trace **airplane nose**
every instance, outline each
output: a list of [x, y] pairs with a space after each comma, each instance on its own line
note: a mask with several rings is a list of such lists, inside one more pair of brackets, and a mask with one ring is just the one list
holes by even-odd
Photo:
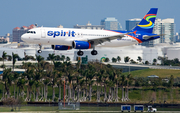
[[21, 37], [21, 40], [25, 41], [27, 38], [24, 33]]

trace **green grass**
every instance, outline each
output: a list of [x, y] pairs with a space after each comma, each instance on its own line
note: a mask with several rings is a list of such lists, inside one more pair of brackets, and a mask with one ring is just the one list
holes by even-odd
[[[180, 77], [180, 70], [176, 70], [164, 69], [143, 69], [145, 70], [140, 70], [132, 71], [130, 72], [132, 76], [135, 77], [146, 77], [152, 75], [156, 75], [163, 78], [166, 77], [170, 77], [172, 74], [176, 79], [176, 77]], [[122, 74], [127, 75], [130, 73], [128, 72], [126, 72]]]

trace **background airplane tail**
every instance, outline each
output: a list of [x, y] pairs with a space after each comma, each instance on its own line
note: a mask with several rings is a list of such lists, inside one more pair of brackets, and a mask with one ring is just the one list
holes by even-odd
[[151, 8], [149, 11], [144, 17], [141, 21], [133, 30], [133, 31], [137, 31], [135, 30], [149, 33], [151, 33], [153, 32], [153, 29], [155, 21], [158, 8]]

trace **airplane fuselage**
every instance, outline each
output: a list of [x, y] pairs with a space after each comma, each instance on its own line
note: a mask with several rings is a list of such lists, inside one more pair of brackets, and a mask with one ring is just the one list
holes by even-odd
[[27, 33], [23, 34], [21, 37], [22, 40], [28, 43], [39, 44], [40, 50], [39, 48], [38, 53], [41, 53], [41, 49], [42, 45], [46, 44], [51, 45], [52, 49], [57, 50], [68, 50], [73, 48], [79, 50], [77, 53], [79, 56], [83, 56], [83, 51], [80, 50], [84, 49], [93, 49], [91, 52], [92, 55], [96, 55], [98, 53], [95, 49], [95, 46], [110, 47], [118, 47], [127, 46], [144, 42], [145, 41], [153, 40], [158, 38], [162, 35], [154, 34], [152, 33], [157, 11], [157, 8], [151, 8], [141, 21], [135, 28], [130, 31], [109, 30], [95, 30], [83, 29], [63, 28], [42, 27], [30, 29]]
[[[55, 28], [41, 27], [39, 28], [35, 28], [28, 31], [30, 32], [28, 32], [22, 36], [22, 40], [28, 43], [46, 45], [61, 45], [72, 46], [72, 41], [77, 40], [84, 41], [88, 41], [88, 39], [95, 38], [110, 37], [116, 36], [123, 33], [106, 30], [95, 30], [81, 29], [77, 29], [59, 28]], [[97, 45], [97, 46], [110, 47], [117, 47], [133, 45], [138, 43], [138, 41], [131, 36], [125, 35], [126, 36], [120, 39], [116, 39], [109, 41], [107, 39], [107, 41]], [[23, 37], [29, 37], [25, 39]]]

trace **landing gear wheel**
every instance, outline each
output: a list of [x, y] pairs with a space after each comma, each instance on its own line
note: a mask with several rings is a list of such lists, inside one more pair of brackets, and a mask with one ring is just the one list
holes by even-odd
[[40, 53], [43, 51], [41, 50], [36, 51], [39, 53]]
[[92, 50], [91, 53], [93, 55], [97, 55], [97, 51], [96, 50]]
[[82, 56], [84, 54], [83, 51], [78, 51], [77, 54], [78, 56]]

